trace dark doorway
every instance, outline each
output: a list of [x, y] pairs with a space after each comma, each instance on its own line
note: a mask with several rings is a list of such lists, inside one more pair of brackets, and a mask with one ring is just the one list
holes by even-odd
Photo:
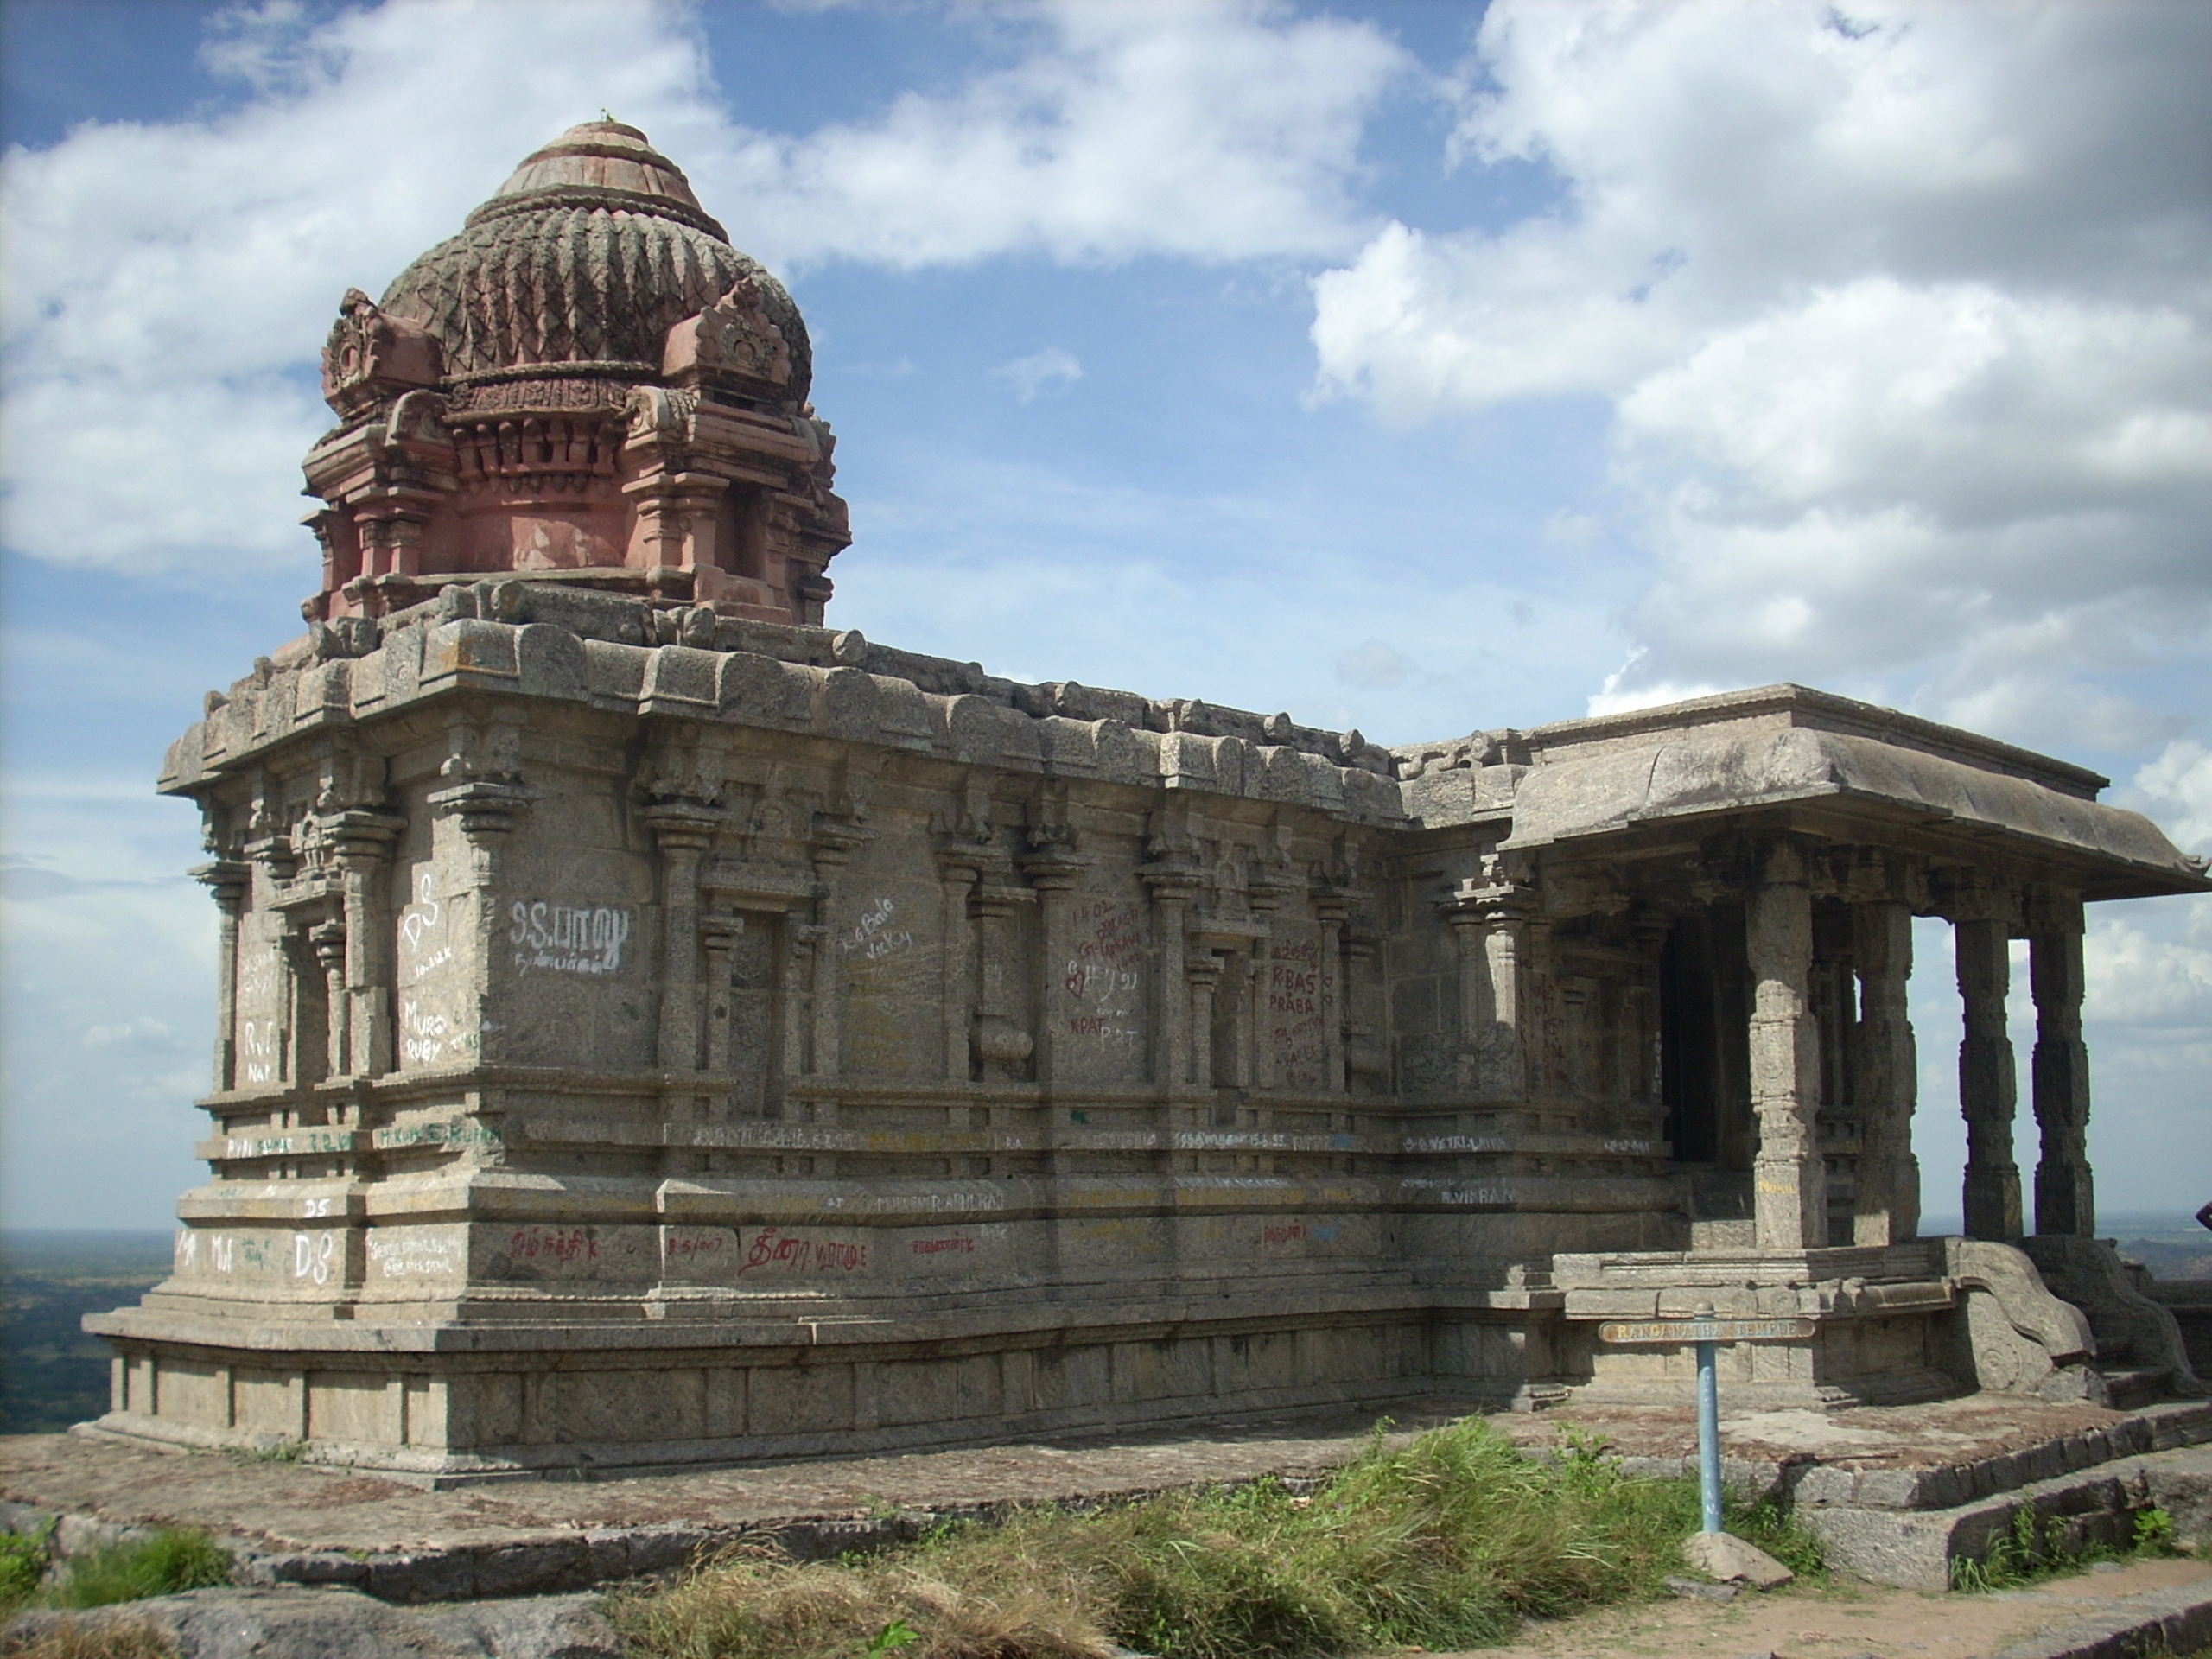
[[1661, 1079], [1665, 1128], [1675, 1161], [1748, 1171], [1752, 1139], [1749, 1118], [1748, 975], [1740, 910], [1716, 905], [1682, 915], [1671, 928], [1662, 947], [1660, 967]]

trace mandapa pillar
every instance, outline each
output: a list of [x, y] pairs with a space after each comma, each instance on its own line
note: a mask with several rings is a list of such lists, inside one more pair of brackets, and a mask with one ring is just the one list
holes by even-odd
[[1747, 906], [1747, 953], [1754, 994], [1749, 1036], [1752, 1104], [1759, 1136], [1754, 1160], [1755, 1236], [1760, 1250], [1796, 1250], [1823, 1246], [1827, 1241], [1825, 1167], [1818, 1140], [1820, 1057], [1817, 1022], [1809, 1001], [1812, 955], [1811, 902], [1802, 855], [1795, 845], [1785, 842], [1773, 848]]
[[1963, 1185], [1964, 1231], [1968, 1237], [2011, 1243], [2022, 1234], [2021, 1186], [2012, 1147], [2017, 1089], [2013, 1054], [2006, 1027], [2006, 999], [2010, 982], [2009, 925], [2004, 919], [1971, 918], [1954, 921], [1957, 982], [1964, 1008], [1964, 1033], [1959, 1057], [1960, 1100], [1967, 1129], [1967, 1160]]
[[2041, 1138], [2034, 1182], [2035, 1229], [2037, 1234], [2094, 1236], [2094, 1177], [2087, 1154], [2086, 1136], [2090, 1105], [2088, 1060], [2082, 1030], [2084, 915], [2078, 896], [2044, 899], [2031, 912], [2030, 933], [2031, 987], [2037, 1012], [2037, 1036], [2031, 1060], [2032, 1107]]
[[1853, 905], [1853, 955], [1860, 988], [1855, 1075], [1860, 1097], [1863, 1144], [1853, 1243], [1862, 1245], [1888, 1244], [1916, 1237], [1919, 1217], [1919, 1170], [1910, 1136], [1916, 1104], [1917, 1046], [1909, 1012], [1908, 992], [1913, 955], [1910, 907], [1902, 901], [1874, 900]]

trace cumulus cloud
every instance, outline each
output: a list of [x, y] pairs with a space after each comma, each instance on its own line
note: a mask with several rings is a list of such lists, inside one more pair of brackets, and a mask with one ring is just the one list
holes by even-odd
[[1413, 67], [1404, 53], [1372, 27], [1233, 0], [1066, 1], [998, 15], [1031, 20], [1040, 32], [1037, 49], [1011, 67], [979, 75], [949, 95], [903, 94], [879, 118], [796, 137], [745, 135], [719, 150], [703, 147], [698, 175], [727, 188], [747, 236], [785, 258], [860, 257], [899, 266], [963, 262], [1017, 248], [1084, 261], [1159, 252], [1208, 261], [1337, 253], [1351, 248], [1367, 217], [1355, 204], [1358, 148], [1367, 113], [1389, 83]]
[[2094, 680], [2100, 669], [2202, 658], [2212, 625], [2212, 296], [2200, 276], [2212, 246], [2212, 118], [2195, 69], [2212, 51], [2212, 13], [2183, 6], [1613, 3], [1569, 8], [1500, 0], [1484, 19], [1455, 147], [1464, 164], [1540, 163], [1561, 181], [1561, 205], [1492, 232], [1386, 226], [1352, 262], [1317, 279], [1313, 337], [1323, 388], [1364, 397], [1400, 421], [1538, 398], [1601, 398], [1612, 412], [1613, 474], [1657, 560], [1652, 582], [1624, 618], [1638, 652], [1599, 697], [1617, 708], [1691, 686], [1806, 677], [1910, 699], [1940, 715], [2043, 741], [2128, 747], [2175, 734], [2173, 720]]
[[312, 543], [297, 525], [296, 461], [327, 419], [314, 388], [313, 356], [347, 286], [378, 290], [412, 256], [446, 236], [536, 144], [606, 105], [645, 129], [682, 164], [742, 245], [777, 265], [854, 258], [911, 268], [1027, 251], [1078, 262], [1160, 254], [1207, 262], [1349, 251], [1368, 228], [1352, 202], [1364, 114], [1408, 60], [1370, 26], [1291, 16], [1256, 3], [1026, 6], [976, 19], [1014, 43], [1013, 60], [934, 93], [906, 92], [873, 118], [799, 134], [761, 133], [730, 119], [687, 9], [645, 0], [574, 0], [532, 10], [527, 30], [499, 0], [395, 0], [318, 19], [289, 0], [225, 13], [204, 52], [208, 67], [241, 88], [232, 108], [167, 124], [92, 123], [46, 150], [10, 149], [0, 174], [7, 407], [0, 418], [5, 537], [11, 547], [59, 563], [231, 573], [308, 562]]

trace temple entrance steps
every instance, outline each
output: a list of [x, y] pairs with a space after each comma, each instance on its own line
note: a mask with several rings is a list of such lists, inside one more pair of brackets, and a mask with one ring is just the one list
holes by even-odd
[[[1985, 1560], [1993, 1543], [2014, 1535], [2015, 1516], [2029, 1510], [2038, 1547], [2056, 1552], [2132, 1541], [2137, 1516], [2153, 1508], [2168, 1512], [2180, 1537], [2212, 1538], [2212, 1402], [2168, 1402], [2126, 1413], [2084, 1400], [2061, 1402], [1983, 1392], [1911, 1406], [1767, 1409], [1733, 1403], [1724, 1382], [1720, 1419], [1724, 1483], [1741, 1499], [1778, 1499], [1822, 1542], [1831, 1565], [1878, 1583], [1936, 1592], [1949, 1587], [1955, 1560]], [[1688, 1401], [1667, 1408], [1611, 1408], [1583, 1402], [1532, 1419], [1496, 1419], [1509, 1435], [1534, 1452], [1557, 1446], [1564, 1434], [1604, 1446], [1631, 1474], [1694, 1475], [1695, 1433]]]
[[[2097, 1544], [2124, 1548], [2134, 1540], [2137, 1516], [2156, 1509], [2170, 1515], [2183, 1536], [2202, 1536], [2212, 1525], [2212, 1406], [2184, 1402], [2148, 1408], [2126, 1421], [2149, 1444], [2167, 1449], [2106, 1459], [2038, 1479], [2020, 1477], [2058, 1460], [2094, 1452], [2076, 1441], [2114, 1437], [2073, 1437], [1986, 1465], [1955, 1465], [1908, 1482], [1885, 1483], [1820, 1466], [1798, 1483], [1792, 1507], [1800, 1523], [1821, 1541], [1830, 1565], [1877, 1582], [1928, 1592], [1950, 1588], [1957, 1561], [1984, 1561], [1998, 1542], [2028, 1534], [2040, 1550], [2074, 1554]], [[1939, 1506], [1930, 1501], [1986, 1482], [1988, 1491]], [[1832, 1489], [1847, 1502], [1822, 1501]]]
[[2090, 1368], [2101, 1377], [2113, 1405], [2126, 1408], [2169, 1396], [2201, 1399], [2211, 1392], [2193, 1369], [2183, 1334], [2171, 1307], [2145, 1294], [2137, 1269], [2122, 1259], [2111, 1242], [2047, 1234], [2023, 1239], [2019, 1247], [2052, 1293], [2082, 1312], [2095, 1341]]

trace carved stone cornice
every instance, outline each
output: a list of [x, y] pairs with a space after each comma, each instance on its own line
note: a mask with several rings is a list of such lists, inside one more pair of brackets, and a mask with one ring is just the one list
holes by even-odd
[[428, 803], [439, 816], [458, 817], [464, 834], [473, 841], [512, 831], [537, 798], [535, 792], [518, 783], [476, 779], [429, 794]]
[[222, 909], [234, 915], [241, 909], [251, 886], [251, 865], [243, 859], [219, 857], [194, 868], [188, 874], [208, 888], [211, 896]]

